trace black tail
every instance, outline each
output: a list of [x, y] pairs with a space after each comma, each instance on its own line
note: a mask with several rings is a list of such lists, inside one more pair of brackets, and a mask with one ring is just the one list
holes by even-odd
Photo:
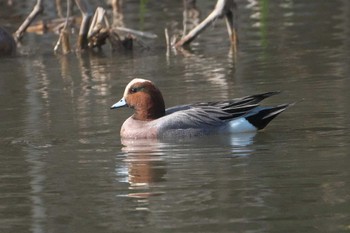
[[267, 98], [280, 93], [280, 91], [274, 91], [270, 92], [267, 92], [265, 93], [248, 96], [242, 98], [236, 99], [236, 103], [234, 104], [235, 106], [257, 104], [263, 100]]
[[269, 123], [272, 120], [281, 113], [285, 110], [290, 106], [294, 104], [282, 104], [284, 105], [280, 105], [272, 107], [262, 107], [254, 114], [247, 116], [246, 119], [259, 130], [265, 128]]

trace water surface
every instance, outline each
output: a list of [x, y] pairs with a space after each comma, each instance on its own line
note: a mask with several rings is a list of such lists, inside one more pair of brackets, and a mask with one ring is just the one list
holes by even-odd
[[[328, 1], [313, 0], [309, 1], [284, 0], [274, 1], [240, 1], [239, 6], [239, 44], [237, 53], [231, 53], [224, 22], [220, 19], [194, 42], [189, 52], [166, 51], [164, 27], [182, 28], [182, 2], [168, 1], [161, 3], [130, 1], [124, 7], [125, 21], [128, 27], [155, 33], [159, 38], [148, 42], [150, 50], [139, 47], [129, 53], [112, 53], [107, 46], [99, 53], [70, 54], [66, 56], [54, 55], [52, 49], [58, 36], [52, 34], [39, 35], [27, 34], [17, 56], [0, 60], [0, 105], [1, 109], [0, 138], [0, 232], [254, 232], [350, 232], [349, 135], [350, 124], [349, 67], [349, 2], [344, 0]], [[228, 99], [266, 91], [281, 90], [281, 94], [265, 101], [264, 104], [297, 103], [271, 123], [266, 129], [256, 134], [226, 135], [171, 141], [121, 141], [119, 131], [121, 124], [133, 112], [129, 109], [109, 110], [110, 106], [121, 97], [126, 84], [135, 77], [154, 80], [162, 91], [168, 107], [191, 102]], [[197, 2], [203, 15], [207, 15], [214, 4]], [[2, 17], [0, 22], [6, 25], [19, 24], [20, 20]], [[3, 10], [5, 6], [1, 6], [2, 15], [19, 9]]]

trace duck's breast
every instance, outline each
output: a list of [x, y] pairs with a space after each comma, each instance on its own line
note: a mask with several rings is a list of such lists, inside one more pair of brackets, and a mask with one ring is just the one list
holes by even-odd
[[151, 139], [156, 138], [158, 137], [157, 128], [152, 122], [148, 121], [142, 121], [136, 120], [131, 117], [129, 117], [123, 124], [121, 128], [120, 134], [122, 138], [127, 138], [132, 139], [130, 138], [139, 139], [144, 139], [148, 138]]

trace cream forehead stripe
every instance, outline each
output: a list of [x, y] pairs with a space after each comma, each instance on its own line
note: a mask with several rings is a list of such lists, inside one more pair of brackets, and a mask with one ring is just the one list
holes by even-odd
[[127, 96], [128, 92], [128, 91], [131, 87], [131, 86], [135, 84], [136, 83], [149, 82], [151, 81], [144, 79], [136, 78], [134, 79], [126, 86], [123, 97], [125, 98]]

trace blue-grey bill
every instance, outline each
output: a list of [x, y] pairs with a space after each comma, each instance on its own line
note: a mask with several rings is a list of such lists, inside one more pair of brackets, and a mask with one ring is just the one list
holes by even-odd
[[114, 104], [110, 107], [112, 109], [119, 108], [127, 106], [127, 104], [125, 100], [125, 98], [122, 98], [121, 100]]

